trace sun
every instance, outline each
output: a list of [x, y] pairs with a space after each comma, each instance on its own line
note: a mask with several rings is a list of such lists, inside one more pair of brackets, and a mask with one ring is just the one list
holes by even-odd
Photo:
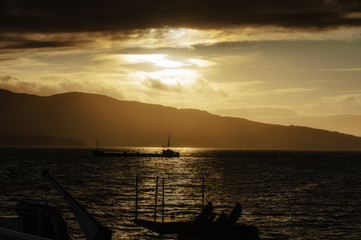
[[120, 56], [120, 60], [125, 64], [130, 64], [134, 65], [147, 63], [152, 65], [156, 69], [152, 71], [145, 71], [142, 69], [137, 70], [133, 75], [133, 79], [137, 79], [141, 82], [150, 81], [159, 83], [163, 85], [167, 85], [172, 87], [176, 87], [189, 88], [195, 83], [197, 79], [200, 75], [197, 68], [201, 61], [198, 61], [194, 59], [182, 58], [177, 58], [177, 60], [172, 59], [171, 55], [165, 54], [125, 54]]

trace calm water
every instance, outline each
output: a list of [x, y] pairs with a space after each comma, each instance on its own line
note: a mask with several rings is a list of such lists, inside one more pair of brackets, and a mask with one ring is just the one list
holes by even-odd
[[[202, 178], [205, 177], [205, 202], [212, 200], [216, 213], [224, 212], [229, 213], [237, 201], [242, 204], [243, 213], [238, 222], [258, 226], [261, 239], [361, 239], [361, 152], [301, 152], [213, 150], [197, 149], [180, 149], [182, 157], [173, 159], [151, 158], [94, 158], [90, 149], [64, 149], [0, 148], [0, 215], [14, 215], [14, 205], [21, 199], [30, 199], [59, 206], [70, 223], [71, 231], [78, 237], [82, 237], [78, 226], [64, 201], [41, 177], [41, 171], [49, 170], [66, 189], [98, 220], [113, 231], [113, 239], [176, 239], [176, 236], [161, 237], [133, 224], [135, 205], [135, 177], [139, 176], [140, 201], [139, 206], [139, 217], [152, 217], [154, 206], [155, 177], [159, 176], [160, 187], [164, 177], [165, 185], [165, 215], [175, 214], [176, 218], [192, 218], [200, 212], [202, 201]], [[140, 149], [140, 151], [159, 151], [159, 149]], [[161, 204], [161, 196], [157, 201]]]

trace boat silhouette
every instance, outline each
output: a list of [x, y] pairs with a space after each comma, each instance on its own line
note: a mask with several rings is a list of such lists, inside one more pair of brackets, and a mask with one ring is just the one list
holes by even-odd
[[98, 140], [97, 143], [97, 149], [93, 151], [93, 155], [96, 157], [165, 157], [167, 158], [180, 157], [180, 153], [171, 149], [170, 146], [170, 135], [169, 133], [167, 147], [163, 147], [162, 152], [160, 153], [151, 153], [131, 152], [124, 151], [120, 152], [118, 151], [110, 152], [112, 151], [107, 151], [99, 150], [98, 144]]
[[[0, 217], [0, 239], [9, 240], [49, 240], [53, 239], [58, 240], [76, 240], [69, 232], [68, 225], [59, 207], [51, 206], [47, 204], [40, 204], [36, 202], [28, 201], [20, 201], [16, 206], [16, 212], [18, 216]], [[50, 183], [53, 188], [65, 199], [76, 220], [84, 234], [87, 240], [112, 240], [112, 231], [99, 222], [85, 209], [83, 205], [78, 202], [47, 170], [42, 175], [46, 181]]]
[[[236, 240], [240, 239], [245, 240], [259, 240], [258, 227], [250, 226], [243, 224], [239, 225], [235, 223], [241, 215], [242, 210], [241, 206], [238, 202], [229, 215], [222, 213], [217, 219], [213, 209], [212, 201], [206, 205], [195, 219], [188, 221], [178, 221], [173, 218], [169, 221], [164, 221], [164, 211], [161, 222], [156, 222], [156, 213], [153, 220], [138, 218], [138, 176], [136, 182], [136, 212], [134, 223], [159, 234], [178, 234], [178, 239], [187, 240]], [[63, 215], [58, 207], [42, 204], [22, 201], [17, 204], [16, 209], [18, 216], [4, 217], [0, 217], [0, 239], [17, 240], [74, 240], [74, 237], [69, 233], [68, 224]], [[42, 175], [47, 182], [63, 197], [74, 216], [87, 240], [112, 240], [112, 230], [105, 226], [97, 220], [86, 210], [84, 206], [80, 203], [46, 170]], [[163, 181], [163, 200], [164, 198], [164, 179]], [[164, 201], [162, 201], [163, 209], [164, 210]], [[204, 180], [203, 182], [203, 192], [204, 190]], [[157, 201], [154, 205], [157, 206]]]
[[213, 209], [212, 201], [209, 201], [204, 207], [204, 194], [205, 188], [204, 177], [202, 183], [202, 209], [198, 216], [193, 219], [184, 219], [176, 220], [173, 212], [167, 220], [165, 217], [165, 213], [164, 209], [165, 205], [165, 192], [164, 177], [162, 180], [162, 203], [161, 208], [162, 212], [161, 221], [157, 221], [157, 215], [158, 183], [159, 177], [156, 178], [154, 209], [154, 219], [140, 218], [138, 216], [138, 191], [138, 184], [139, 180], [137, 175], [136, 182], [136, 192], [135, 205], [136, 207], [134, 223], [149, 230], [162, 235], [171, 234], [175, 234], [178, 236], [177, 240], [259, 240], [259, 232], [257, 227], [244, 224], [237, 224], [237, 221], [240, 217], [242, 213], [242, 207], [240, 203], [237, 203], [228, 215], [223, 212], [217, 216]]

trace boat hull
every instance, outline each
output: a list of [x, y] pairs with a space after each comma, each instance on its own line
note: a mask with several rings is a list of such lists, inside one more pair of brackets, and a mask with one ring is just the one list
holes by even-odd
[[95, 157], [138, 157], [136, 158], [143, 157], [164, 157], [169, 158], [176, 157], [180, 157], [180, 156], [179, 152], [177, 152], [169, 150], [163, 150], [163, 152], [161, 153], [149, 153], [129, 152], [107, 152], [99, 150], [95, 150], [94, 149], [93, 154]]

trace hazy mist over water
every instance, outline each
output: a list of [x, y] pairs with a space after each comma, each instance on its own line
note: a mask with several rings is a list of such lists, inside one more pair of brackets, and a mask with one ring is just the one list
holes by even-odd
[[[159, 176], [160, 192], [163, 177], [165, 184], [165, 214], [167, 218], [173, 212], [177, 219], [194, 217], [200, 212], [202, 201], [202, 178], [205, 177], [205, 202], [213, 201], [214, 211], [219, 214], [224, 211], [227, 215], [238, 201], [242, 204], [243, 211], [238, 223], [244, 223], [258, 227], [261, 239], [358, 239], [361, 235], [361, 152], [281, 151], [250, 151], [188, 148], [180, 149], [181, 158], [94, 158], [91, 149], [41, 148], [0, 148], [0, 215], [14, 215], [16, 202], [25, 199], [32, 199], [39, 202], [59, 206], [64, 213], [75, 236], [81, 237], [80, 229], [63, 198], [41, 177], [41, 172], [48, 169], [62, 185], [98, 220], [113, 231], [113, 239], [176, 239], [176, 235], [161, 238], [156, 234], [133, 224], [135, 205], [135, 178], [139, 175], [139, 217], [153, 217], [154, 205], [155, 177]], [[161, 151], [155, 148], [131, 149], [146, 152]], [[161, 207], [158, 207], [158, 220], [161, 220]], [[161, 204], [160, 194], [157, 203]]]

